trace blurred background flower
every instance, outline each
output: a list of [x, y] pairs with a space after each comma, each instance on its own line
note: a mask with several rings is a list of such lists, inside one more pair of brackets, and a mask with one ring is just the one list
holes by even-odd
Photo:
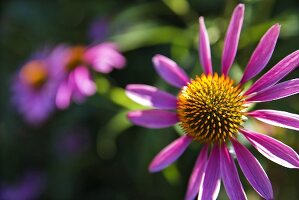
[[60, 54], [52, 53], [48, 50], [44, 49], [37, 52], [28, 60], [14, 76], [12, 86], [12, 99], [13, 103], [24, 117], [27, 122], [33, 125], [40, 125], [40, 123], [44, 122], [55, 109], [55, 99], [57, 88], [62, 76], [59, 72], [61, 71], [59, 62], [55, 62], [60, 58]]
[[40, 196], [45, 188], [45, 182], [46, 184], [45, 178], [41, 172], [35, 171], [28, 171], [22, 176], [20, 176], [20, 180], [18, 180], [14, 183], [8, 184], [10, 183], [1, 183], [0, 194], [0, 198], [4, 200], [24, 200], [39, 199]]
[[[132, 126], [126, 119], [126, 111], [143, 108], [125, 97], [123, 88], [128, 84], [139, 83], [153, 85], [176, 95], [175, 91], [166, 84], [156, 75], [150, 59], [158, 52], [174, 59], [192, 77], [202, 72], [198, 60], [197, 46], [198, 16], [205, 16], [205, 22], [210, 38], [213, 63], [213, 67], [219, 69], [224, 36], [230, 15], [238, 1], [180, 0], [148, 0], [102, 1], [92, 0], [87, 2], [82, 0], [74, 1], [65, 0], [53, 1], [25, 1], [14, 0], [3, 2], [0, 22], [1, 46], [0, 92], [0, 183], [11, 185], [20, 181], [28, 169], [40, 169], [45, 176], [45, 187], [38, 198], [43, 199], [183, 199], [188, 179], [198, 152], [198, 146], [192, 145], [181, 159], [162, 173], [153, 175], [148, 173], [147, 167], [153, 156], [181, 132], [177, 127], [154, 131]], [[68, 44], [72, 46], [79, 44], [90, 47], [104, 41], [110, 41], [117, 44], [127, 60], [126, 69], [114, 70], [108, 74], [90, 72], [97, 89], [95, 94], [89, 97], [81, 104], [71, 104], [66, 110], [55, 112], [40, 127], [31, 127], [17, 112], [10, 100], [11, 81], [16, 73], [33, 52], [46, 45]], [[245, 0], [246, 9], [244, 25], [241, 33], [237, 56], [231, 73], [233, 79], [240, 80], [242, 74], [253, 50], [261, 37], [271, 25], [277, 22], [281, 24], [281, 33], [274, 53], [265, 71], [275, 64], [285, 56], [298, 49], [299, 37], [299, 27], [298, 0]], [[294, 170], [286, 170], [276, 164], [267, 161], [253, 149], [250, 149], [266, 171], [273, 185], [274, 194], [277, 199], [297, 200], [299, 195], [298, 188], [298, 172]], [[58, 144], [79, 127], [88, 137], [86, 145], [84, 137], [79, 139], [78, 146], [82, 144], [84, 151], [76, 150], [73, 156], [69, 155], [62, 159], [57, 154]], [[277, 107], [285, 111], [299, 113], [298, 103], [299, 97], [295, 95], [286, 99], [263, 103], [254, 109]], [[299, 138], [295, 131], [278, 129], [271, 135], [299, 152]], [[99, 19], [107, 19], [105, 38], [90, 38], [90, 25]], [[241, 177], [248, 199], [259, 199], [258, 195], [245, 179]], [[288, 80], [298, 77], [298, 69], [284, 79]], [[257, 122], [251, 120], [250, 129], [258, 131]], [[219, 199], [228, 199], [223, 189], [219, 195]]]
[[102, 43], [96, 45], [89, 48], [82, 46], [65, 47], [61, 49], [61, 60], [60, 60], [65, 76], [59, 84], [56, 97], [56, 104], [58, 108], [62, 109], [66, 109], [70, 104], [72, 100], [76, 102], [81, 103], [87, 98], [85, 97], [95, 94], [96, 90], [96, 85], [92, 78], [92, 74], [91, 68], [98, 72], [105, 73], [112, 72], [113, 68], [120, 69], [124, 67], [126, 62], [125, 58], [121, 54], [118, 50], [117, 45], [112, 43]]

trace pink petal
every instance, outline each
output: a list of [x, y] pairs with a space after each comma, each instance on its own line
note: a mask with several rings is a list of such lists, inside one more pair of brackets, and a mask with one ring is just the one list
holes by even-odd
[[126, 92], [127, 96], [133, 100], [138, 103], [146, 106], [150, 106], [163, 109], [175, 109], [177, 105], [177, 101], [176, 97], [166, 92], [162, 91], [155, 87], [147, 85], [137, 84], [131, 84], [126, 86]]
[[299, 63], [299, 50], [297, 50], [283, 59], [270, 70], [255, 82], [245, 93], [245, 95], [249, 95], [253, 93], [258, 92], [271, 86], [275, 84], [296, 68], [298, 67]]
[[204, 172], [205, 170], [208, 157], [208, 145], [205, 145], [202, 149], [197, 159], [191, 175], [189, 181], [187, 191], [185, 198], [185, 200], [193, 200], [196, 196], [198, 194], [199, 188], [202, 183], [204, 175]]
[[68, 86], [71, 91], [71, 99], [76, 102], [78, 103], [82, 103], [86, 99], [86, 95], [85, 94], [81, 92], [80, 88], [78, 88], [78, 85], [81, 83], [77, 83], [76, 76], [75, 78], [76, 74], [76, 70], [74, 70], [70, 72], [68, 78]]
[[222, 56], [222, 62], [221, 66], [222, 72], [223, 74], [228, 75], [229, 70], [231, 66], [233, 63], [237, 50], [239, 38], [243, 22], [244, 15], [244, 11], [245, 9], [244, 4], [239, 4], [234, 10], [232, 15], [228, 29], [226, 34], [223, 51]]
[[126, 63], [126, 60], [122, 54], [120, 53], [116, 44], [107, 42], [108, 43], [102, 43], [87, 49], [84, 56], [85, 60], [92, 65], [93, 68], [97, 71], [103, 73], [107, 73], [111, 72], [114, 68], [120, 69], [124, 67]]
[[128, 113], [128, 119], [133, 123], [137, 125], [149, 128], [163, 128], [171, 126], [175, 124], [179, 121], [176, 113], [166, 111], [162, 110], [145, 110], [141, 111], [133, 111]]
[[199, 54], [200, 62], [204, 70], [205, 74], [212, 74], [213, 70], [212, 69], [212, 65], [210, 48], [209, 39], [207, 31], [205, 26], [204, 19], [205, 18], [201, 17], [199, 19]]
[[172, 85], [180, 88], [181, 87], [187, 85], [187, 84], [189, 80], [188, 76], [186, 74], [183, 69], [178, 66], [174, 61], [162, 55], [157, 55], [153, 57], [153, 62], [156, 70], [163, 79]]
[[299, 168], [299, 157], [298, 155], [293, 149], [279, 141], [275, 139], [265, 135], [242, 129], [240, 129], [240, 130], [243, 134], [252, 144], [259, 152], [272, 161], [285, 167], [290, 168]]
[[247, 99], [248, 102], [265, 102], [279, 99], [299, 93], [299, 79], [297, 78], [298, 79], [294, 79], [277, 84], [259, 92], [255, 95]]
[[272, 125], [281, 127], [295, 130], [299, 131], [299, 115], [283, 111], [271, 110], [256, 110], [249, 113], [247, 114], [261, 121]]
[[63, 109], [67, 108], [70, 104], [72, 91], [71, 90], [68, 85], [68, 83], [67, 81], [63, 81], [58, 88], [56, 96], [56, 105], [59, 109]]
[[220, 187], [220, 152], [219, 145], [215, 144], [210, 155], [206, 168], [203, 182], [201, 186], [199, 188], [198, 200], [204, 200], [211, 199], [215, 200], [217, 197], [219, 193]]
[[149, 167], [149, 171], [152, 172], [156, 172], [162, 170], [171, 164], [180, 157], [192, 141], [192, 138], [186, 135], [184, 135], [177, 139], [167, 146], [161, 151], [160, 151], [158, 155], [154, 158]]
[[227, 145], [223, 143], [220, 148], [220, 154], [221, 170], [221, 174], [225, 189], [230, 200], [238, 200], [247, 199], [244, 190], [240, 181], [239, 177], [234, 161], [231, 156], [226, 146]]
[[252, 186], [263, 198], [268, 199], [273, 199], [273, 192], [271, 183], [267, 175], [258, 161], [250, 152], [248, 149], [247, 149], [240, 143], [236, 140], [235, 139], [231, 139], [231, 141], [234, 147], [237, 158], [238, 161], [242, 171], [249, 182]]
[[76, 68], [73, 73], [74, 73], [74, 80], [78, 89], [79, 89], [82, 94], [89, 96], [93, 95], [96, 91], [96, 86], [94, 82], [90, 79], [90, 73], [87, 68], [83, 66], [80, 66]]
[[242, 78], [240, 82], [242, 84], [246, 83], [249, 80], [255, 76], [264, 69], [271, 57], [275, 47], [279, 34], [280, 30], [280, 26], [279, 24], [275, 24], [265, 33], [252, 55], [246, 68]]

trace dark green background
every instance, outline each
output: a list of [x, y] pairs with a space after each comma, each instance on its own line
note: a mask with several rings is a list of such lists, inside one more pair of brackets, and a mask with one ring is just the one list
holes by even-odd
[[[145, 0], [104, 0], [57, 0], [53, 1], [39, 0], [2, 1], [0, 30], [1, 36], [0, 102], [0, 184], [16, 184], [26, 172], [32, 170], [42, 171], [47, 182], [39, 199], [115, 199], [119, 200], [134, 199], [183, 199], [186, 189], [189, 176], [200, 148], [200, 144], [193, 144], [176, 163], [160, 173], [150, 174], [147, 169], [149, 163], [156, 153], [179, 135], [174, 128], [154, 130], [133, 126], [126, 120], [125, 115], [128, 110], [142, 108], [125, 97], [123, 89], [128, 83], [141, 83], [154, 85], [174, 93], [178, 92], [158, 77], [152, 66], [151, 59], [153, 55], [160, 53], [170, 57], [178, 62], [192, 77], [203, 72], [199, 66], [197, 50], [198, 17], [204, 15], [212, 43], [213, 68], [218, 72], [224, 35], [233, 9], [238, 1], [204, 0], [167, 0], [163, 1]], [[92, 44], [88, 36], [88, 28], [93, 20], [104, 17], [109, 21], [107, 40], [118, 42], [128, 62], [126, 69], [114, 71], [110, 75], [93, 74], [98, 86], [98, 93], [87, 100], [84, 104], [79, 105], [73, 104], [67, 111], [57, 111], [42, 127], [34, 128], [26, 124], [10, 102], [10, 86], [12, 76], [32, 52], [46, 45], [54, 45], [62, 43], [75, 44]], [[281, 32], [274, 54], [263, 73], [284, 57], [297, 49], [299, 45], [299, 4], [297, 0], [245, 0], [246, 12], [237, 55], [231, 74], [234, 79], [239, 80], [242, 72], [253, 50], [262, 34], [273, 24], [277, 22], [282, 25]], [[272, 183], [276, 199], [299, 200], [299, 173], [294, 169], [287, 169], [271, 162], [259, 154], [256, 150], [248, 146], [264, 167]], [[255, 121], [248, 121], [251, 129], [271, 134], [299, 152], [299, 135], [294, 131], [278, 128], [270, 129]], [[297, 95], [285, 99], [257, 105], [256, 108], [278, 109], [299, 114], [299, 97]], [[75, 132], [83, 137], [82, 148], [72, 153], [56, 149], [64, 138]], [[240, 171], [241, 179], [249, 199], [260, 199]], [[284, 79], [298, 78], [298, 69]], [[227, 199], [223, 185], [218, 199]]]

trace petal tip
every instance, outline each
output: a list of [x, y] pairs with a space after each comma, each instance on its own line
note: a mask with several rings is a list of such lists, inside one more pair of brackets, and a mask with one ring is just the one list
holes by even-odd
[[131, 91], [131, 90], [135, 88], [136, 84], [128, 84], [127, 86], [126, 84], [125, 91], [126, 93]]
[[241, 3], [237, 5], [234, 11], [234, 13], [238, 13], [241, 15], [239, 16], [243, 18], [245, 10], [245, 5]]
[[276, 32], [277, 31], [279, 33], [281, 28], [281, 24], [277, 23], [276, 22], [273, 26], [273, 30], [274, 28]]
[[190, 192], [189, 194], [188, 192], [185, 196], [184, 200], [192, 200], [196, 197], [191, 196]]
[[236, 7], [236, 8], [241, 9], [245, 10], [243, 9], [245, 9], [245, 5], [243, 3], [239, 3]]
[[279, 23], [274, 24], [280, 29], [281, 28], [281, 24]]
[[133, 119], [134, 118], [140, 116], [141, 112], [139, 111], [132, 111], [127, 113], [127, 117], [131, 122]]
[[152, 60], [155, 65], [158, 61], [159, 62], [160, 59], [163, 59], [163, 57], [166, 57], [160, 54], [157, 54], [153, 56]]
[[152, 164], [154, 163], [151, 163], [148, 168], [148, 171], [151, 173], [155, 173], [161, 171], [161, 169], [159, 169], [154, 165]]
[[201, 16], [199, 18], [199, 23], [203, 23], [204, 22], [204, 18], [205, 17]]

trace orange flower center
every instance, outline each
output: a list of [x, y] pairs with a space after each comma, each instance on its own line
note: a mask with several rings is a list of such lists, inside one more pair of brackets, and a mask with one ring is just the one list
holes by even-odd
[[76, 46], [72, 48], [70, 53], [69, 58], [66, 65], [66, 70], [69, 71], [70, 71], [77, 67], [78, 65], [85, 64], [84, 57], [83, 59], [84, 55], [83, 57], [85, 50], [86, 49], [82, 46]]
[[43, 61], [37, 60], [33, 60], [35, 61], [31, 61], [24, 66], [21, 70], [20, 75], [23, 80], [28, 84], [34, 87], [39, 87], [43, 85], [46, 82], [48, 74], [47, 70], [45, 68], [45, 64]]
[[202, 143], [213, 143], [217, 142], [220, 143], [224, 142], [231, 137], [236, 137], [239, 128], [244, 121], [244, 114], [243, 110], [247, 107], [243, 105], [245, 97], [241, 94], [242, 90], [239, 85], [235, 86], [233, 84], [233, 80], [223, 75], [219, 77], [217, 73], [213, 75], [201, 75], [201, 77], [197, 77], [188, 84], [187, 86], [183, 87], [178, 96], [178, 105], [177, 110], [181, 126], [187, 135], [193, 137], [193, 139]]

